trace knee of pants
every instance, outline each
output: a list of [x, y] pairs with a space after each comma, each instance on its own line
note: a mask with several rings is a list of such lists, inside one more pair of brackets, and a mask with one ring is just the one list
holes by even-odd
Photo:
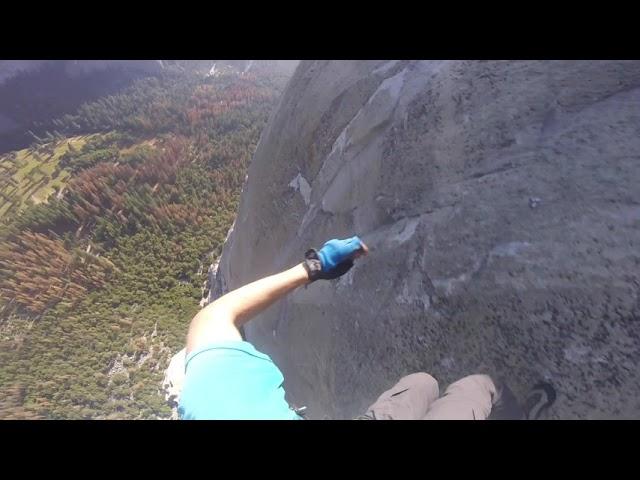
[[386, 391], [370, 406], [368, 410], [375, 413], [377, 419], [421, 419], [425, 415], [430, 404], [437, 400], [439, 393], [439, 389], [437, 381], [432, 376], [422, 372], [419, 372], [402, 377], [392, 388]]
[[488, 375], [482, 374], [474, 374], [462, 378], [459, 380], [451, 384], [446, 390], [445, 395], [453, 393], [476, 395], [479, 393], [481, 394], [490, 395], [491, 400], [495, 397], [496, 389], [493, 380]]
[[424, 372], [417, 372], [404, 377], [399, 381], [394, 390], [399, 391], [405, 388], [417, 388], [425, 391], [426, 394], [435, 395], [436, 399], [439, 394], [439, 388], [437, 380], [432, 376]]
[[421, 382], [427, 384], [437, 384], [437, 380], [429, 374], [425, 372], [417, 372], [408, 375], [402, 378], [408, 379], [415, 382]]

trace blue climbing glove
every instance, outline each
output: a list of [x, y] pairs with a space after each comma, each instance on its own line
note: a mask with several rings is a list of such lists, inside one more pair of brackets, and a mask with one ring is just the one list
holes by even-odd
[[312, 249], [308, 250], [305, 254], [305, 260], [304, 264], [311, 281], [319, 279], [332, 279], [337, 278], [349, 271], [353, 266], [353, 261], [357, 256], [368, 253], [368, 249], [358, 236], [345, 239], [334, 239], [327, 241], [319, 251]]

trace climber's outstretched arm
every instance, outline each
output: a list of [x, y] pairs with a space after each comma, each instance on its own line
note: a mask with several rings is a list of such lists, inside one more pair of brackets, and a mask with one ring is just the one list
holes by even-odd
[[260, 279], [228, 293], [210, 304], [200, 311], [191, 322], [187, 338], [187, 354], [202, 344], [211, 342], [233, 340], [242, 340], [238, 328], [279, 299], [296, 288], [310, 282], [309, 274], [302, 263], [280, 273]]
[[368, 252], [367, 248], [357, 236], [343, 240], [334, 239], [327, 242], [320, 251], [311, 250], [306, 253], [306, 261], [280, 273], [263, 278], [228, 293], [202, 309], [192, 320], [187, 337], [187, 354], [200, 346], [213, 342], [242, 340], [238, 328], [279, 299], [296, 288], [318, 279], [329, 279], [336, 278], [347, 272], [353, 265], [353, 259]]

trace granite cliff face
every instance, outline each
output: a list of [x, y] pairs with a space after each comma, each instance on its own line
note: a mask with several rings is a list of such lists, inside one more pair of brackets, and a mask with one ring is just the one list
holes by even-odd
[[226, 291], [299, 262], [308, 246], [320, 247], [326, 239], [359, 234], [372, 251], [339, 281], [315, 283], [269, 309], [247, 327], [247, 338], [277, 361], [285, 376], [289, 401], [309, 406], [309, 418], [347, 418], [360, 412], [402, 375], [417, 371], [430, 372], [444, 385], [481, 368], [504, 378], [520, 396], [539, 378], [554, 383], [559, 396], [550, 418], [640, 418], [640, 302], [640, 61], [305, 61], [300, 63], [263, 135], [250, 168], [237, 219], [222, 256], [213, 291]]

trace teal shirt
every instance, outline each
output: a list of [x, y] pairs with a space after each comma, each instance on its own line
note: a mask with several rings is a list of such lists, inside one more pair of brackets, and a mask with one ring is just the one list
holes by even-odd
[[178, 412], [181, 419], [189, 420], [208, 419], [244, 419], [248, 420], [263, 419], [283, 420], [302, 419], [289, 406], [285, 399], [285, 392], [283, 388], [284, 377], [270, 357], [256, 350], [250, 343], [243, 341], [229, 341], [208, 344], [190, 353], [186, 359], [186, 369], [183, 387], [180, 397]]

